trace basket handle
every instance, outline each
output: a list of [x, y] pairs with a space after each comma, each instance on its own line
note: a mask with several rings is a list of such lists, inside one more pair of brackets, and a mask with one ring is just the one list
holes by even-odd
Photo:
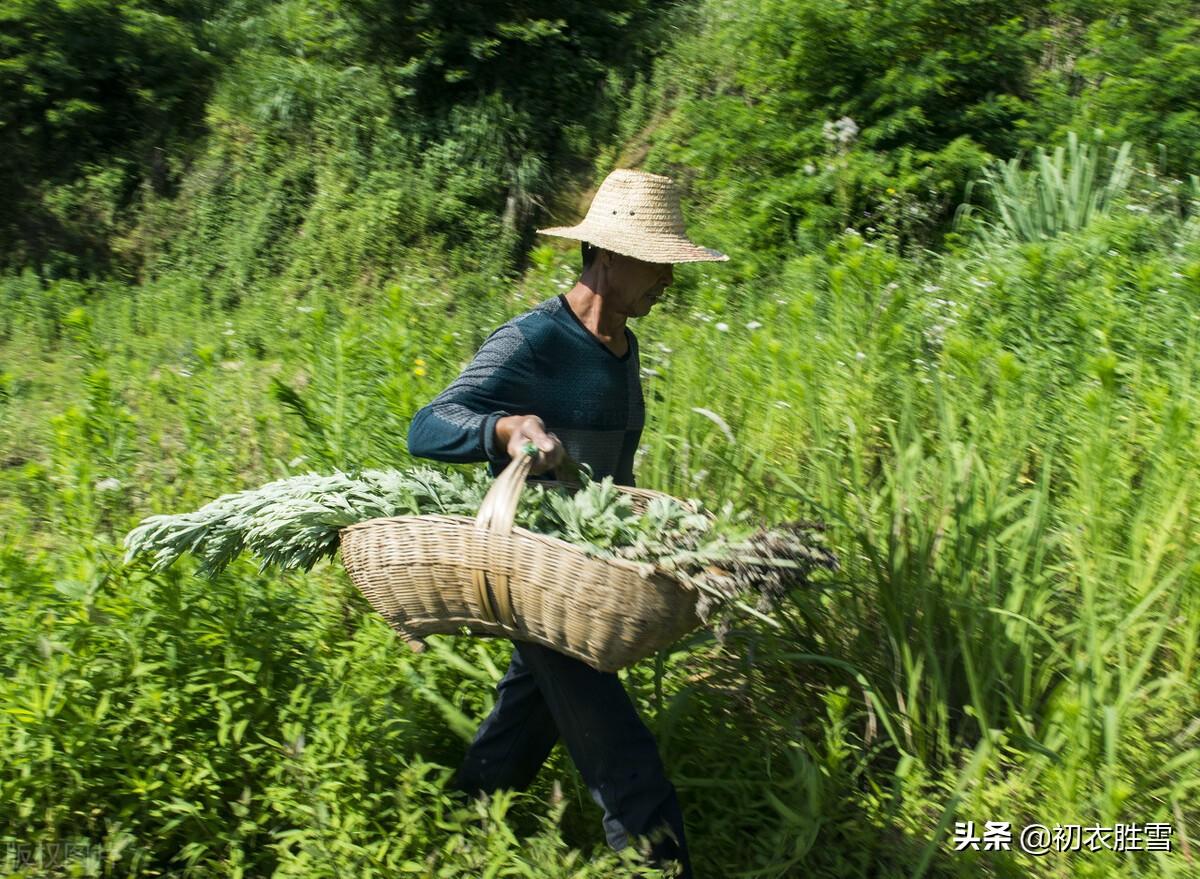
[[[513, 526], [517, 506], [538, 449], [530, 442], [521, 449], [523, 453], [514, 458], [497, 478], [485, 496], [475, 520], [476, 528], [498, 534], [509, 534]], [[496, 599], [495, 607], [489, 599], [489, 579], [486, 572], [476, 569], [471, 573], [480, 607], [487, 622], [499, 623], [509, 628], [517, 628], [512, 606], [508, 575], [493, 574], [492, 591]], [[562, 464], [569, 481], [579, 484], [580, 465], [564, 453]]]
[[[512, 528], [519, 499], [532, 465], [532, 461], [539, 450], [531, 443], [527, 443], [522, 454], [512, 460], [497, 478], [485, 496], [475, 520], [477, 528], [507, 535]], [[565, 453], [559, 467], [566, 478], [560, 481], [581, 485], [581, 465]]]
[[496, 479], [484, 497], [475, 520], [476, 528], [506, 535], [511, 531], [520, 495], [531, 468], [536, 449], [530, 454], [531, 443], [522, 452], [511, 461]]
[[[520, 495], [538, 449], [530, 443], [525, 446], [523, 453], [515, 457], [497, 478], [485, 496], [475, 520], [476, 529], [505, 535], [511, 532]], [[508, 628], [516, 628], [511, 599], [508, 575], [492, 574], [492, 590], [489, 590], [489, 577], [486, 571], [475, 569], [472, 573], [472, 580], [482, 615], [487, 622], [501, 624]], [[496, 597], [495, 607], [490, 599], [489, 591]]]

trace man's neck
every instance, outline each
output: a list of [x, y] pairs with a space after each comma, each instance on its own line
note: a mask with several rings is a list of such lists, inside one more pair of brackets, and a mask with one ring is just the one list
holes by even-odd
[[572, 310], [584, 326], [611, 349], [615, 350], [617, 354], [623, 354], [628, 344], [625, 338], [626, 315], [613, 312], [607, 308], [607, 300], [595, 290], [581, 280], [564, 296]]

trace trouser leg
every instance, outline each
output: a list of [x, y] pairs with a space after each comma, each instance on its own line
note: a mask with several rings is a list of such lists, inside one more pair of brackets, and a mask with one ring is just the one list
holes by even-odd
[[682, 815], [674, 787], [667, 778], [653, 736], [645, 726], [616, 674], [599, 672], [580, 661], [535, 644], [517, 643], [514, 652], [534, 677], [548, 711], [572, 759], [597, 803], [604, 809], [604, 826], [609, 844], [618, 850], [628, 844], [631, 836], [659, 836], [650, 852], [659, 865], [673, 860], [681, 863], [683, 877], [692, 877], [686, 845]]
[[503, 788], [523, 790], [530, 784], [558, 738], [558, 730], [533, 673], [524, 662], [520, 653], [514, 648], [508, 669], [497, 685], [497, 699], [493, 709], [481, 725], [455, 775], [453, 785], [473, 795]]

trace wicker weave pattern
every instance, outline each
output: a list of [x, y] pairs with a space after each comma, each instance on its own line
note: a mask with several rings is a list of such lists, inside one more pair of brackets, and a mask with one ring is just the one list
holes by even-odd
[[[373, 607], [416, 649], [422, 649], [421, 636], [456, 633], [465, 627], [473, 633], [536, 642], [581, 660], [602, 671], [613, 671], [631, 664], [672, 643], [701, 623], [695, 613], [696, 594], [667, 573], [628, 561], [595, 559], [571, 543], [511, 526], [512, 492], [523, 487], [528, 458], [511, 463], [488, 495], [500, 498], [498, 524], [510, 523], [497, 534], [488, 523], [459, 516], [434, 515], [375, 518], [341, 529], [341, 558], [352, 580]], [[659, 493], [622, 486], [638, 510]]]

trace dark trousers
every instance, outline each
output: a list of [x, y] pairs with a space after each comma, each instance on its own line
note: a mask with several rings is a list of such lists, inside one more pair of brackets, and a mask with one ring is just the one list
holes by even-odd
[[608, 843], [615, 849], [626, 847], [633, 835], [655, 838], [650, 854], [659, 867], [675, 860], [681, 863], [685, 879], [692, 876], [686, 848], [682, 816], [674, 787], [667, 778], [653, 737], [638, 715], [616, 673], [601, 673], [576, 659], [532, 643], [515, 642], [509, 668], [497, 686], [498, 700], [480, 728], [456, 774], [454, 785], [472, 794], [506, 788], [525, 790], [560, 736], [595, 801], [604, 809], [604, 826]]

